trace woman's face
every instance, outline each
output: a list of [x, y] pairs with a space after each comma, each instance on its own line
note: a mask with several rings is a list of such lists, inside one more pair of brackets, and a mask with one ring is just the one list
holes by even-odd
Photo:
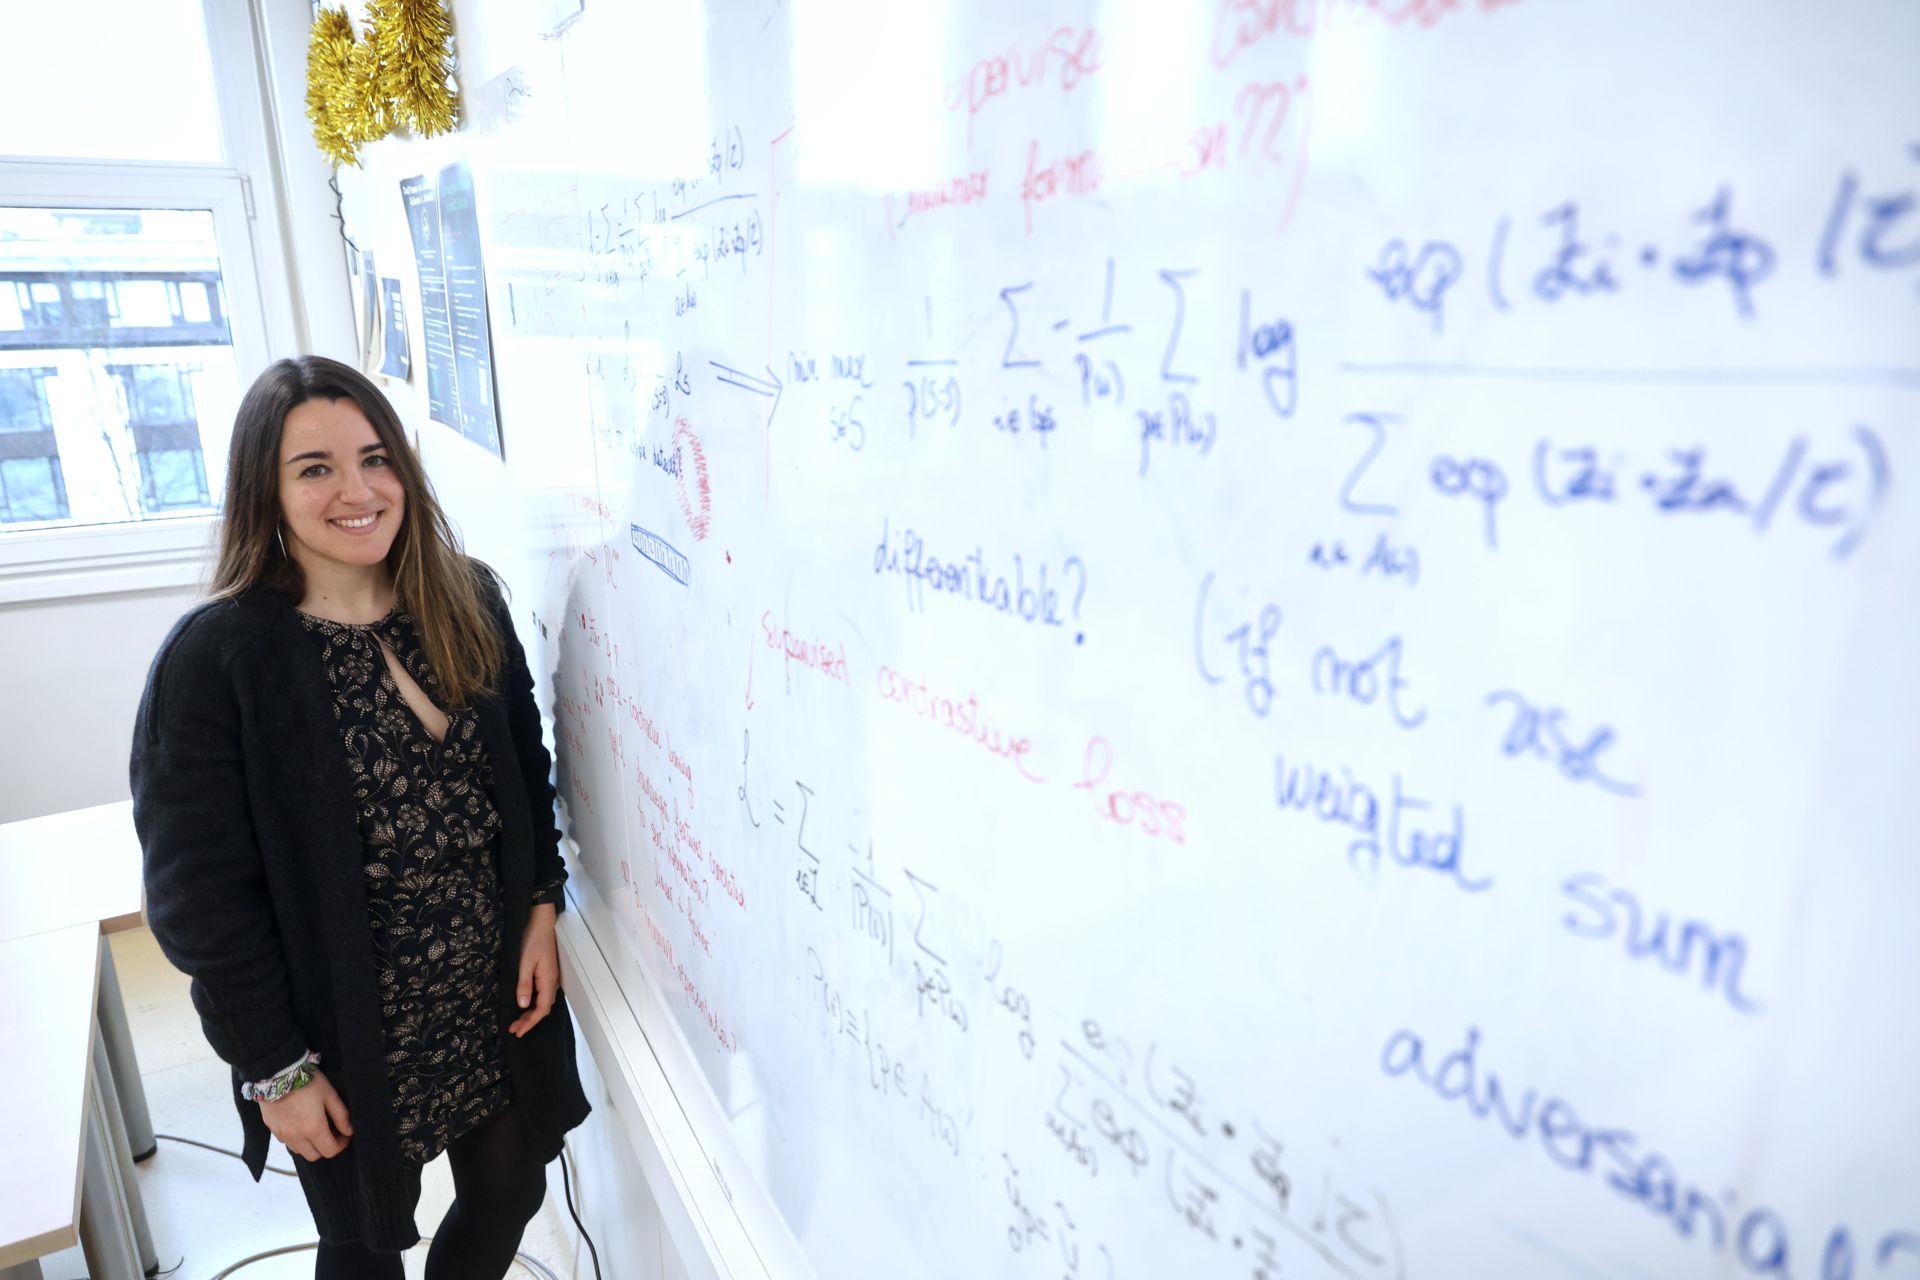
[[289, 553], [304, 566], [320, 561], [344, 567], [364, 567], [383, 563], [401, 526], [406, 505], [402, 484], [375, 429], [352, 399], [306, 401], [289, 412], [284, 422], [280, 449], [279, 496]]

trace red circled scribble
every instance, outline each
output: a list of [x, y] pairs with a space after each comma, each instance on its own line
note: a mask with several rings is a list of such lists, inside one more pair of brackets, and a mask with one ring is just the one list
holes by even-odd
[[673, 441], [678, 467], [676, 481], [679, 503], [686, 522], [695, 540], [705, 540], [710, 527], [712, 504], [708, 470], [702, 443], [685, 418], [677, 419]]

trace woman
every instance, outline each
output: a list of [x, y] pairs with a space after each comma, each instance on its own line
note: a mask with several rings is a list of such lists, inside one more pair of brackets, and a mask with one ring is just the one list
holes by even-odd
[[587, 1113], [558, 976], [555, 922], [565, 876], [532, 681], [495, 578], [463, 554], [385, 397], [359, 372], [329, 359], [308, 356], [269, 367], [242, 400], [233, 434], [213, 599], [182, 617], [154, 660], [136, 724], [131, 765], [135, 819], [144, 848], [148, 919], [165, 954], [188, 976], [209, 1044], [231, 1067], [249, 1169], [260, 1178], [270, 1132], [288, 1146], [320, 1234], [316, 1279], [401, 1277], [400, 1253], [420, 1239], [413, 1220], [423, 1163], [447, 1151], [457, 1196], [435, 1235], [425, 1274], [433, 1280], [502, 1277], [545, 1191], [544, 1167]]

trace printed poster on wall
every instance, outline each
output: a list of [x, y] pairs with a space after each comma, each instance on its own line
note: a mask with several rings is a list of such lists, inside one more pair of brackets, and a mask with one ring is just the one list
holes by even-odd
[[380, 281], [385, 321], [384, 332], [384, 357], [380, 372], [384, 375], [404, 380], [410, 378], [410, 335], [401, 290], [401, 280], [384, 276]]
[[441, 232], [438, 193], [430, 180], [423, 175], [401, 181], [401, 188], [413, 244], [420, 289], [430, 418], [459, 430], [460, 424], [456, 400], [455, 352], [441, 252]]
[[455, 356], [456, 398], [461, 434], [498, 454], [502, 453], [496, 410], [486, 286], [473, 181], [470, 169], [463, 161], [443, 168], [440, 174], [441, 259], [445, 276]]
[[374, 259], [372, 250], [356, 250], [354, 255], [359, 269], [353, 280], [359, 295], [357, 331], [359, 363], [363, 370], [371, 367], [373, 354], [376, 349], [379, 308]]

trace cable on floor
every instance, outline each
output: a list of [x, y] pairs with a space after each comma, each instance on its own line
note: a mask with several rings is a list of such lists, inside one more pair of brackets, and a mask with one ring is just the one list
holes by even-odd
[[[238, 1261], [213, 1276], [210, 1280], [224, 1280], [256, 1262], [273, 1257], [317, 1249], [318, 1241], [309, 1243], [286, 1246], [260, 1252]], [[524, 1253], [516, 1252], [514, 1261], [545, 1280], [559, 1280], [558, 1275], [543, 1263]], [[418, 1243], [430, 1245], [432, 1237], [425, 1237]]]
[[[568, 1152], [564, 1143], [560, 1157], [565, 1200], [570, 1217], [587, 1247], [597, 1280], [603, 1280], [596, 1248], [580, 1217], [573, 1201], [569, 1172]], [[213, 1276], [210, 1280], [224, 1280], [249, 1265], [268, 1258], [301, 1251], [317, 1249], [317, 1242], [285, 1246], [253, 1254], [236, 1262]], [[168, 1133], [156, 1132], [155, 1137], [199, 1148], [244, 1161], [242, 1153], [202, 1141]], [[524, 1253], [516, 1253], [514, 1260], [547, 1280], [559, 1280], [558, 1276], [542, 1262]], [[279, 1168], [268, 1164], [267, 1171], [290, 1177], [298, 1177], [293, 1170]], [[178, 1270], [185, 1259], [172, 1268], [157, 1274], [164, 1277]], [[432, 1237], [426, 1237], [422, 1243], [430, 1243]]]
[[563, 1147], [560, 1158], [566, 1204], [570, 1215], [582, 1239], [586, 1243], [592, 1263], [596, 1280], [601, 1280], [601, 1273], [596, 1250], [589, 1234], [585, 1228], [574, 1205], [570, 1185], [568, 1152], [563, 1140]]
[[[210, 1280], [225, 1280], [252, 1264], [269, 1258], [318, 1249], [318, 1241], [280, 1247], [259, 1252], [235, 1262], [213, 1276]], [[543, 1280], [559, 1280], [557, 1274], [540, 1261], [524, 1253], [516, 1253], [514, 1261], [525, 1267]], [[155, 1280], [172, 1275], [184, 1265], [184, 1259], [171, 1268], [154, 1273]], [[431, 1244], [431, 1237], [426, 1237], [420, 1243]], [[78, 1280], [90, 1280], [89, 1276]]]
[[[154, 1136], [160, 1138], [210, 1151], [244, 1161], [244, 1155], [236, 1151], [194, 1139], [167, 1133], [156, 1132]], [[269, 1164], [265, 1166], [267, 1172], [289, 1177], [298, 1177], [293, 1169], [283, 1169]]]
[[[184, 1265], [184, 1256], [171, 1267], [148, 1273], [149, 1280], [164, 1280], [178, 1272]], [[90, 1280], [90, 1277], [80, 1277], [79, 1280]]]

